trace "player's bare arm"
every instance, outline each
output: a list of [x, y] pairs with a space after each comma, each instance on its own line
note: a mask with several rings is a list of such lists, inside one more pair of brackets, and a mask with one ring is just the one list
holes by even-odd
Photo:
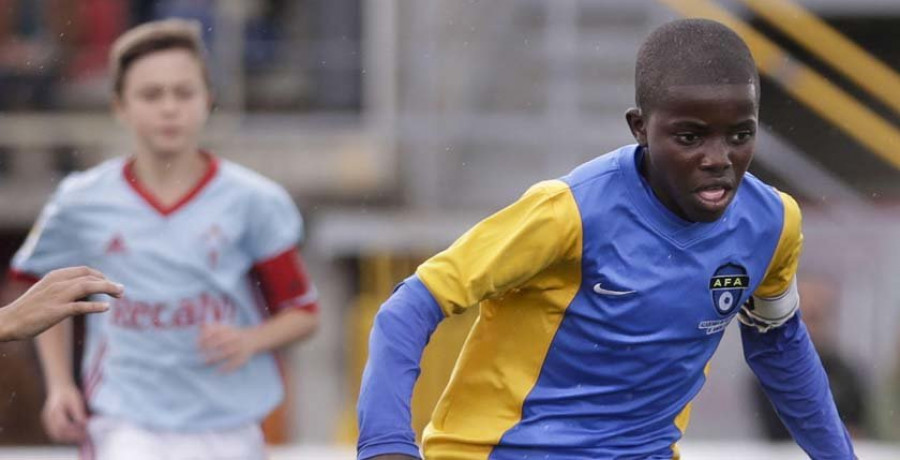
[[210, 324], [203, 327], [200, 334], [199, 345], [207, 358], [207, 364], [218, 365], [223, 372], [231, 372], [241, 367], [255, 354], [279, 349], [289, 344], [305, 340], [314, 334], [319, 325], [319, 313], [306, 310], [291, 309], [282, 311], [258, 326], [243, 329], [223, 324]]
[[11, 281], [4, 288], [5, 299], [13, 299], [7, 308], [0, 309], [0, 326], [3, 330], [4, 339], [18, 339], [36, 336], [48, 395], [42, 414], [43, 425], [51, 439], [63, 442], [79, 442], [84, 439], [84, 429], [87, 416], [84, 402], [71, 374], [71, 360], [69, 348], [71, 324], [70, 316], [79, 314], [103, 312], [110, 308], [106, 302], [78, 300], [96, 294], [105, 294], [120, 298], [123, 292], [122, 286], [110, 281], [99, 271], [85, 267], [75, 267], [52, 271], [35, 284]]
[[0, 310], [0, 341], [20, 340], [34, 337], [63, 320], [74, 315], [103, 312], [109, 308], [108, 302], [79, 300], [97, 294], [105, 294], [118, 297], [123, 293], [123, 287], [107, 279], [99, 271], [85, 267], [76, 267], [52, 271], [10, 304]]

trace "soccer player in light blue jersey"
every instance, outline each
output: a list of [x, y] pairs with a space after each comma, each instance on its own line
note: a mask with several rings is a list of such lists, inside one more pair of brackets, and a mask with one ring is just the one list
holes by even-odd
[[81, 392], [71, 378], [71, 347], [65, 327], [51, 329], [39, 338], [39, 350], [48, 391], [42, 421], [54, 440], [81, 443], [83, 459], [118, 460], [203, 458], [260, 460], [266, 457], [260, 422], [283, 398], [282, 380], [273, 350], [311, 336], [318, 324], [316, 291], [309, 280], [297, 249], [302, 235], [301, 217], [286, 190], [264, 177], [198, 148], [199, 138], [210, 111], [211, 97], [199, 24], [179, 19], [145, 24], [125, 33], [114, 45], [111, 55], [115, 115], [134, 135], [132, 155], [111, 160], [65, 179], [44, 209], [35, 229], [13, 260], [14, 275], [21, 281], [34, 281], [56, 268], [79, 264], [92, 265], [127, 287], [127, 293], [112, 304], [109, 312], [87, 317]]
[[[692, 403], [707, 378], [708, 365], [728, 324], [739, 318], [745, 358], [798, 444], [814, 459], [853, 459], [854, 455], [849, 436], [836, 411], [825, 374], [800, 317], [795, 277], [802, 241], [800, 212], [795, 200], [746, 173], [753, 154], [759, 107], [759, 77], [748, 47], [733, 31], [713, 21], [692, 19], [670, 22], [652, 33], [639, 50], [636, 68], [636, 106], [625, 115], [636, 142], [584, 163], [562, 179], [538, 183], [513, 204], [478, 224], [450, 247], [422, 264], [389, 298], [376, 316], [359, 401], [359, 458], [444, 460], [549, 458], [554, 459], [680, 458], [677, 444], [687, 428]], [[478, 306], [481, 310], [424, 435], [421, 453], [410, 425], [410, 398], [423, 348], [442, 318]]]

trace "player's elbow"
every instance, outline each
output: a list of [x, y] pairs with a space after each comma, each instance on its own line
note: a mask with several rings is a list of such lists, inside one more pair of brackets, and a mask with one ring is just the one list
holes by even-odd
[[307, 339], [315, 335], [319, 331], [321, 324], [321, 314], [317, 304], [314, 303], [308, 308], [299, 311], [303, 319], [303, 330], [302, 339]]
[[404, 282], [395, 292], [380, 308], [375, 316], [371, 334], [377, 336], [390, 337], [394, 342], [410, 341], [415, 342], [420, 339], [426, 342], [435, 329], [444, 317], [442, 310], [434, 301], [428, 302], [431, 297], [425, 298], [423, 293], [412, 288]]
[[278, 315], [278, 321], [285, 323], [286, 328], [282, 327], [288, 334], [286, 343], [296, 343], [305, 341], [315, 335], [319, 331], [321, 321], [318, 306], [315, 304], [309, 304], [301, 308], [293, 308], [282, 310]]

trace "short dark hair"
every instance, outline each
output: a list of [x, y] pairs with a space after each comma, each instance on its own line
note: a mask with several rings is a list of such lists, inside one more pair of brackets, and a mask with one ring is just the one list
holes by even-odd
[[110, 52], [110, 68], [114, 94], [121, 97], [126, 73], [132, 64], [140, 58], [152, 53], [172, 49], [184, 49], [195, 55], [201, 67], [205, 83], [209, 88], [210, 82], [205, 50], [202, 38], [201, 26], [198, 21], [181, 19], [168, 19], [144, 23], [126, 32], [115, 41]]
[[731, 84], [741, 84], [752, 83], [756, 88], [757, 99], [759, 95], [759, 77], [755, 62], [747, 45], [733, 30], [718, 22], [705, 19], [681, 19], [664, 24], [650, 34], [638, 51], [635, 72], [635, 94], [637, 107], [645, 112], [650, 111], [663, 95], [668, 87], [682, 85]]

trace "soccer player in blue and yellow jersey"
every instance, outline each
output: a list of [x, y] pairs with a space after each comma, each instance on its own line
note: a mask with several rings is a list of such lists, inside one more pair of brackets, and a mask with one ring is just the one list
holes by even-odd
[[399, 459], [420, 456], [410, 425], [410, 398], [423, 348], [443, 317], [480, 305], [480, 315], [467, 340], [448, 385], [425, 432], [422, 452], [427, 459], [552, 459], [679, 458], [677, 444], [688, 424], [692, 402], [706, 380], [708, 364], [727, 326], [736, 317], [740, 320], [745, 357], [798, 444], [815, 459], [853, 459], [851, 441], [836, 411], [825, 374], [799, 315], [795, 276], [802, 240], [797, 202], [745, 172], [751, 160], [758, 122], [759, 78], [748, 47], [733, 31], [716, 22], [694, 19], [671, 22], [654, 31], [639, 50], [636, 69], [636, 103], [625, 117], [638, 144], [625, 146], [578, 167], [566, 177], [536, 184], [518, 201], [475, 226], [448, 249], [431, 258], [398, 287], [376, 316], [359, 403], [359, 458]]

